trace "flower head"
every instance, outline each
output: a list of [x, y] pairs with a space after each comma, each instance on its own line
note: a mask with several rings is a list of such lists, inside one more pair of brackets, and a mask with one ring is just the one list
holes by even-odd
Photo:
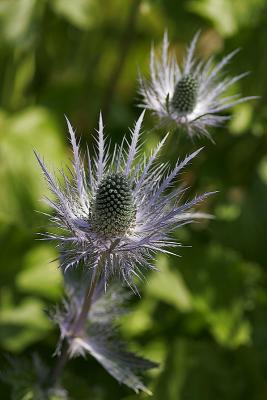
[[227, 119], [227, 116], [220, 115], [221, 112], [230, 108], [235, 105], [250, 99], [257, 98], [254, 96], [241, 98], [237, 95], [231, 95], [229, 96], [224, 94], [229, 87], [247, 75], [247, 72], [232, 78], [226, 77], [222, 77], [222, 70], [239, 50], [236, 50], [226, 56], [216, 65], [212, 66], [212, 57], [205, 63], [201, 61], [197, 62], [194, 55], [195, 49], [199, 34], [196, 34], [188, 50], [182, 67], [180, 68], [174, 56], [169, 56], [169, 45], [167, 33], [165, 33], [163, 42], [161, 59], [156, 59], [153, 47], [151, 51], [150, 68], [150, 82], [140, 76], [140, 93], [143, 99], [141, 106], [151, 110], [165, 123], [171, 122], [179, 126], [184, 127], [190, 136], [203, 134], [209, 137], [208, 127], [217, 126]]
[[74, 156], [73, 170], [70, 177], [61, 171], [63, 178], [63, 183], [49, 172], [43, 161], [37, 156], [39, 162], [56, 200], [47, 200], [56, 213], [51, 218], [53, 223], [62, 231], [58, 233], [47, 233], [46, 237], [57, 240], [60, 248], [61, 264], [63, 271], [80, 264], [93, 268], [100, 264], [106, 283], [112, 274], [117, 273], [132, 287], [132, 275], [141, 275], [144, 267], [153, 268], [153, 256], [156, 251], [169, 252], [170, 247], [180, 246], [177, 242], [171, 239], [170, 233], [182, 225], [190, 222], [200, 215], [189, 210], [209, 194], [207, 193], [183, 204], [179, 203], [186, 188], [178, 187], [173, 187], [174, 182], [180, 172], [190, 160], [197, 155], [200, 149], [176, 164], [171, 171], [167, 164], [155, 162], [159, 153], [165, 142], [166, 137], [158, 144], [149, 157], [144, 156], [140, 157], [140, 134], [144, 111], [131, 132], [131, 138], [130, 143], [124, 138], [120, 146], [116, 146], [111, 154], [104, 138], [102, 117], [100, 115], [97, 143], [97, 150], [93, 158], [88, 154], [87, 169], [82, 162], [79, 149], [72, 126], [67, 119]]

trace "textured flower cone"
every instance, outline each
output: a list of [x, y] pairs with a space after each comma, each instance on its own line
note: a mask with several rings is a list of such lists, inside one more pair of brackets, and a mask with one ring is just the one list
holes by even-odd
[[195, 106], [197, 102], [198, 88], [198, 82], [191, 74], [183, 76], [179, 82], [176, 85], [171, 103], [172, 108], [180, 115], [186, 115], [194, 110]]
[[135, 215], [135, 209], [133, 201], [133, 198], [129, 184], [125, 176], [119, 173], [114, 173], [103, 178], [98, 187], [92, 213], [92, 227], [95, 232], [107, 238], [125, 234], [133, 222]]

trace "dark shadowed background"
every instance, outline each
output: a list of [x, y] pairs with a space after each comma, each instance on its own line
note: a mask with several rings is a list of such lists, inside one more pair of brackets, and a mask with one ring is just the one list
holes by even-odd
[[[84, 148], [87, 142], [91, 149], [100, 108], [103, 113], [106, 129], [113, 142], [119, 141], [138, 116], [137, 71], [148, 73], [149, 53], [151, 42], [159, 49], [166, 28], [179, 61], [196, 31], [202, 29], [197, 49], [198, 56], [206, 58], [213, 54], [216, 60], [238, 47], [242, 48], [226, 70], [231, 76], [250, 70], [250, 75], [235, 86], [234, 91], [244, 96], [258, 95], [262, 98], [234, 107], [231, 122], [211, 133], [217, 145], [204, 138], [191, 141], [176, 132], [170, 135], [168, 147], [162, 156], [173, 164], [177, 158], [204, 145], [205, 149], [181, 177], [191, 186], [191, 195], [210, 190], [220, 191], [198, 209], [215, 215], [216, 219], [180, 229], [176, 235], [187, 247], [179, 249], [182, 257], [159, 256], [156, 263], [162, 272], [147, 274], [147, 281], [141, 284], [142, 299], [133, 299], [131, 305], [133, 313], [124, 317], [121, 330], [125, 339], [131, 343], [132, 348], [161, 363], [161, 367], [146, 376], [146, 382], [157, 400], [265, 400], [267, 396], [267, 294], [266, 290], [267, 248], [266, 236], [267, 224], [267, 0], [74, 0], [0, 0], [0, 286], [0, 327], [1, 367], [6, 364], [4, 353], [27, 358], [38, 352], [49, 366], [53, 365], [52, 357], [59, 331], [48, 319], [44, 311], [60, 300], [62, 293], [61, 276], [56, 263], [49, 263], [57, 254], [53, 244], [37, 241], [37, 232], [46, 231], [47, 218], [34, 210], [48, 212], [46, 205], [39, 200], [48, 192], [33, 153], [36, 148], [56, 169], [68, 162], [71, 152], [66, 132], [64, 113], [69, 117]], [[94, 359], [70, 361], [64, 376], [65, 386], [74, 400], [125, 400], [144, 399], [145, 395], [138, 396], [112, 379]], [[165, 129], [151, 130], [156, 121], [148, 112], [145, 118], [145, 145], [147, 152], [165, 133]], [[0, 383], [1, 400], [10, 399], [9, 386]]]

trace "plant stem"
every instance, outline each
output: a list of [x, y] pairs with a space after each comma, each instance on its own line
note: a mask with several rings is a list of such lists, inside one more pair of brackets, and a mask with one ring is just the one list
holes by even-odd
[[92, 297], [98, 281], [100, 273], [99, 269], [100, 263], [99, 264], [94, 273], [92, 280], [89, 284], [87, 288], [83, 302], [81, 311], [76, 321], [75, 322], [73, 329], [73, 336], [78, 336], [82, 331], [88, 315], [92, 302]]
[[[100, 260], [98, 265], [95, 270], [92, 279], [89, 283], [86, 290], [83, 301], [82, 307], [80, 313], [74, 322], [72, 328], [71, 326], [70, 335], [72, 337], [82, 335], [84, 327], [92, 302], [92, 298], [100, 276], [101, 272], [101, 268], [102, 262]], [[52, 387], [56, 385], [59, 381], [63, 372], [65, 365], [68, 360], [68, 343], [67, 339], [64, 339], [61, 352], [53, 369], [51, 373], [50, 378], [49, 386]]]
[[49, 382], [49, 387], [53, 387], [56, 386], [61, 376], [65, 365], [68, 359], [68, 344], [65, 338], [63, 342], [61, 352], [54, 367], [51, 372]]

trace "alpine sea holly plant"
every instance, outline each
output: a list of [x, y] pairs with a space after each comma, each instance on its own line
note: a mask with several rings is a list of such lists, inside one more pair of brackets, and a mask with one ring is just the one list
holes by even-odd
[[[119, 317], [125, 312], [125, 304], [130, 293], [138, 293], [138, 278], [142, 278], [146, 270], [155, 270], [154, 262], [157, 252], [176, 254], [176, 248], [181, 245], [172, 234], [180, 227], [206, 215], [194, 211], [195, 206], [212, 193], [205, 193], [185, 202], [183, 200], [187, 187], [177, 185], [177, 180], [183, 170], [202, 149], [196, 151], [179, 161], [171, 168], [168, 162], [159, 162], [159, 155], [167, 140], [167, 134], [148, 156], [144, 153], [141, 132], [144, 110], [130, 132], [130, 138], [126, 135], [111, 152], [112, 145], [105, 139], [103, 122], [100, 114], [96, 140], [96, 148], [93, 154], [87, 149], [87, 156], [83, 158], [72, 127], [67, 118], [67, 124], [73, 151], [73, 165], [66, 172], [61, 170], [55, 175], [50, 172], [42, 158], [35, 153], [53, 196], [46, 200], [53, 211], [50, 217], [54, 229], [46, 233], [44, 238], [55, 241], [59, 252], [59, 260], [64, 279], [65, 297], [61, 304], [51, 313], [51, 317], [59, 326], [60, 336], [55, 353], [57, 357], [54, 367], [50, 372], [38, 361], [38, 374], [40, 385], [34, 386], [31, 393], [28, 388], [35, 378], [36, 373], [23, 378], [18, 389], [25, 399], [29, 398], [48, 399], [52, 398], [67, 399], [67, 394], [60, 386], [60, 380], [67, 361], [72, 357], [91, 355], [117, 380], [136, 391], [151, 393], [141, 381], [139, 374], [158, 365], [129, 351], [119, 337], [118, 326]], [[151, 55], [151, 82], [141, 79], [140, 91], [143, 96], [143, 107], [152, 110], [165, 122], [171, 121], [180, 126], [185, 126], [190, 136], [203, 134], [208, 135], [208, 127], [217, 125], [227, 118], [218, 113], [250, 98], [238, 98], [234, 96], [223, 96], [226, 89], [244, 76], [245, 73], [233, 78], [220, 78], [220, 72], [233, 56], [234, 52], [224, 58], [219, 64], [212, 67], [212, 61], [195, 63], [194, 52], [198, 34], [193, 40], [181, 70], [174, 57], [168, 55], [168, 40], [165, 34], [161, 61], [155, 60], [153, 49]], [[12, 383], [20, 367], [12, 374], [7, 374], [5, 380]]]
[[171, 169], [167, 163], [158, 163], [158, 156], [167, 138], [167, 134], [148, 157], [143, 153], [140, 137], [144, 111], [131, 131], [130, 141], [125, 137], [112, 153], [105, 137], [102, 119], [100, 115], [96, 141], [97, 147], [93, 157], [87, 151], [87, 161], [83, 162], [73, 129], [67, 118], [67, 123], [73, 150], [73, 168], [68, 175], [60, 170], [61, 180], [51, 174], [40, 156], [36, 154], [38, 160], [55, 199], [46, 199], [54, 212], [50, 220], [57, 228], [56, 232], [49, 232], [44, 236], [55, 241], [59, 249], [60, 266], [64, 275], [67, 298], [61, 308], [57, 309], [53, 318], [59, 325], [61, 334], [57, 350], [58, 361], [51, 376], [51, 383], [56, 384], [69, 357], [89, 354], [101, 363], [105, 369], [119, 381], [129, 386], [137, 392], [141, 390], [149, 392], [138, 377], [138, 373], [157, 365], [127, 351], [119, 339], [116, 327], [116, 318], [122, 313], [124, 296], [121, 291], [123, 286], [131, 288], [133, 292], [138, 293], [137, 284], [138, 277], [142, 277], [146, 269], [155, 269], [154, 260], [156, 252], [171, 253], [171, 250], [180, 245], [171, 235], [173, 231], [203, 215], [191, 209], [211, 193], [205, 193], [184, 203], [181, 200], [187, 188], [175, 185], [176, 180], [182, 170], [201, 150], [197, 150], [180, 161]]

